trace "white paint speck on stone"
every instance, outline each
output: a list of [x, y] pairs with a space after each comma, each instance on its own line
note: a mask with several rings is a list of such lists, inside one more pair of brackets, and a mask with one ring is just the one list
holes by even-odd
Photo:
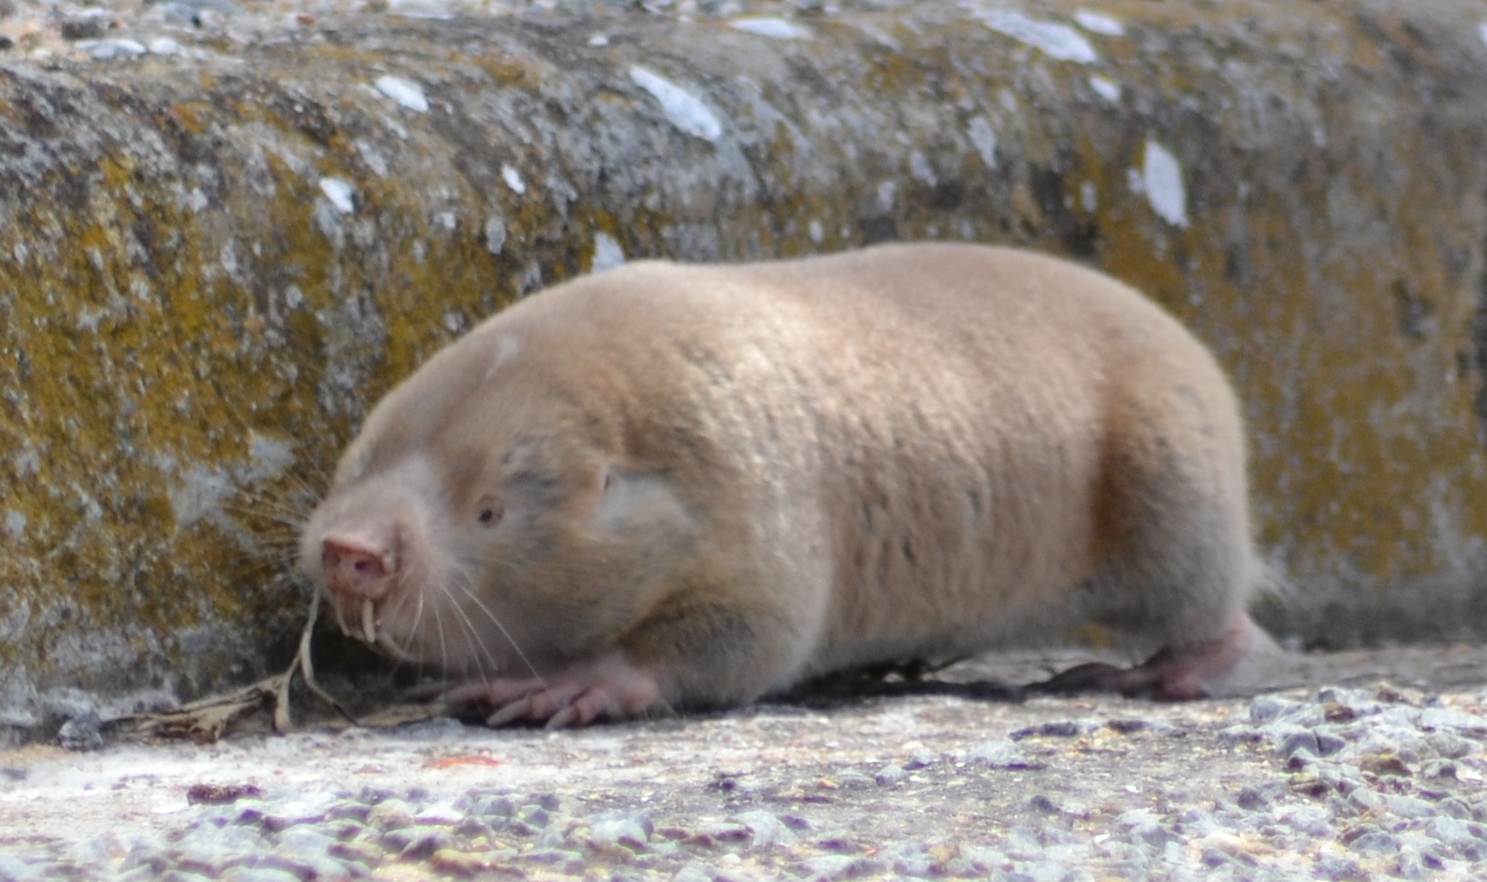
[[526, 190], [526, 185], [520, 173], [513, 167], [507, 164], [502, 164], [501, 173], [503, 180], [512, 191], [519, 195], [525, 194]]
[[294, 445], [288, 441], [254, 432], [251, 436], [249, 448], [249, 465], [245, 475], [251, 480], [258, 481], [279, 475], [295, 461]]
[[1075, 20], [1081, 28], [1087, 31], [1107, 36], [1124, 36], [1125, 28], [1121, 22], [1107, 15], [1093, 10], [1081, 9], [1074, 13]]
[[503, 219], [496, 217], [488, 219], [484, 227], [484, 232], [486, 247], [489, 252], [494, 255], [499, 255], [502, 251], [507, 238], [507, 231]]
[[149, 53], [160, 55], [173, 55], [182, 53], [183, 49], [179, 42], [169, 37], [159, 37], [150, 41], [147, 46]]
[[1097, 95], [1112, 103], [1119, 103], [1122, 95], [1121, 87], [1113, 80], [1100, 74], [1090, 75], [1088, 82], [1091, 88]]
[[18, 540], [22, 538], [28, 525], [28, 520], [25, 514], [19, 511], [12, 509], [7, 511], [5, 522], [6, 531], [11, 538]]
[[97, 331], [104, 316], [103, 312], [99, 310], [84, 309], [79, 312], [76, 317], [76, 326], [78, 330], [91, 333]]
[[715, 143], [722, 136], [722, 123], [700, 99], [668, 80], [642, 67], [632, 66], [629, 70], [630, 79], [658, 101], [668, 121], [687, 134]]
[[168, 496], [177, 530], [183, 529], [203, 519], [220, 513], [220, 502], [230, 494], [232, 489], [226, 477], [217, 471], [203, 467], [193, 467], [183, 475], [181, 484], [168, 490]]
[[322, 178], [319, 182], [319, 188], [334, 207], [342, 214], [352, 213], [355, 209], [354, 197], [355, 189], [349, 182], [335, 178]]
[[812, 219], [808, 225], [808, 234], [813, 244], [818, 246], [822, 244], [824, 240], [824, 228], [820, 221], [816, 219]]
[[23, 477], [36, 477], [39, 473], [40, 456], [36, 450], [28, 447], [14, 455], [13, 461], [17, 475]]
[[[386, 114], [381, 114], [381, 121], [389, 130], [401, 140], [406, 141], [411, 137], [409, 130], [392, 117]], [[366, 87], [373, 92], [377, 91], [370, 86]]]
[[610, 40], [608, 36], [604, 34], [596, 34], [588, 38], [587, 45], [591, 47], [601, 47], [609, 45]]
[[854, 24], [863, 35], [878, 45], [896, 53], [902, 53], [902, 44], [894, 37], [881, 29], [870, 24], [859, 21]]
[[374, 82], [375, 89], [381, 93], [407, 109], [420, 113], [427, 112], [430, 105], [422, 88], [416, 83], [404, 78], [385, 74]]
[[239, 285], [246, 285], [248, 280], [237, 254], [237, 246], [234, 240], [228, 238], [219, 251], [219, 263], [229, 278]]
[[1173, 154], [1157, 142], [1148, 139], [1145, 146], [1142, 171], [1141, 175], [1145, 193], [1150, 204], [1159, 217], [1176, 227], [1186, 228], [1189, 224], [1186, 208], [1186, 197], [1181, 166]]
[[368, 141], [358, 139], [354, 143], [360, 157], [370, 170], [379, 177], [385, 178], [388, 174], [389, 168], [386, 160], [379, 149]]
[[1089, 64], [1099, 60], [1099, 56], [1086, 38], [1071, 26], [1062, 23], [1037, 20], [1016, 11], [1004, 9], [984, 9], [975, 11], [975, 15], [989, 28], [1033, 47], [1058, 60]]
[[921, 151], [914, 150], [910, 155], [910, 171], [914, 178], [925, 184], [932, 186], [937, 183], [937, 176], [927, 158]]
[[890, 180], [881, 183], [877, 189], [877, 203], [879, 211], [886, 213], [892, 210], [896, 201], [896, 195], [898, 186], [896, 181]]
[[997, 143], [997, 137], [988, 119], [983, 116], [978, 116], [970, 120], [967, 133], [973, 145], [987, 167], [993, 170], [997, 165], [996, 155]]
[[594, 252], [590, 268], [591, 272], [599, 272], [622, 265], [626, 259], [623, 249], [619, 242], [605, 232], [600, 231], [595, 233], [594, 242]]
[[808, 28], [783, 18], [773, 17], [749, 17], [733, 20], [729, 25], [735, 29], [770, 38], [786, 40], [804, 40], [813, 38], [813, 34]]
[[80, 40], [73, 44], [77, 48], [88, 53], [93, 58], [99, 60], [111, 60], [125, 58], [134, 58], [144, 55], [148, 51], [145, 45], [135, 40], [126, 38], [111, 38], [98, 40]]

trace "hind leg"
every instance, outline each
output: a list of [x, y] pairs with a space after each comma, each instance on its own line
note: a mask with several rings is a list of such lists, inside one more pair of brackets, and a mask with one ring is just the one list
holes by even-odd
[[1027, 687], [1035, 691], [1058, 693], [1097, 691], [1115, 692], [1130, 697], [1141, 697], [1165, 700], [1188, 700], [1211, 696], [1223, 690], [1217, 686], [1248, 656], [1269, 642], [1247, 614], [1241, 612], [1230, 625], [1208, 641], [1179, 649], [1166, 646], [1142, 664], [1128, 669], [1101, 663], [1079, 665], [1042, 682]]
[[1128, 670], [1105, 664], [1080, 665], [1033, 687], [1036, 691], [1055, 692], [1102, 691], [1166, 700], [1190, 700], [1249, 688], [1235, 678], [1276, 647], [1246, 612], [1254, 569], [1247, 540], [1237, 533], [1226, 541], [1213, 523], [1191, 522], [1168, 531], [1144, 531], [1153, 541], [1147, 554], [1137, 553], [1109, 570], [1093, 589], [1105, 606], [1094, 620], [1159, 648], [1147, 661]]
[[1126, 421], [1107, 439], [1096, 494], [1096, 533], [1102, 545], [1095, 572], [1080, 588], [1082, 601], [1094, 620], [1160, 648], [1147, 662], [1127, 670], [1099, 664], [1076, 667], [1034, 687], [1046, 691], [1106, 690], [1128, 695], [1180, 700], [1211, 696], [1239, 665], [1274, 645], [1245, 612], [1257, 572], [1249, 532], [1243, 450], [1237, 417], [1225, 389], [1205, 397], [1181, 382], [1162, 395], [1125, 411]]

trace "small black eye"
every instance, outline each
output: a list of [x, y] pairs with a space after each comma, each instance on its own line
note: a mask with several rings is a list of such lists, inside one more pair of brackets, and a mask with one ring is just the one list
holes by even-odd
[[488, 526], [493, 525], [500, 521], [504, 513], [504, 507], [500, 501], [489, 497], [485, 497], [479, 501], [478, 519], [481, 524]]

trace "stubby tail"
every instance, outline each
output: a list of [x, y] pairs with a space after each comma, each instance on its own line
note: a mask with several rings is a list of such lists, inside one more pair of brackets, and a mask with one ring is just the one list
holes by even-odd
[[1288, 606], [1297, 597], [1298, 587], [1286, 574], [1279, 564], [1257, 559], [1254, 564], [1255, 570], [1250, 599], [1252, 603], [1273, 604], [1282, 607]]

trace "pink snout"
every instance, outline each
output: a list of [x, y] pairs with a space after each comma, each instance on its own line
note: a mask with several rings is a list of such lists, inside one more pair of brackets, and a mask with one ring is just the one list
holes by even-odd
[[392, 581], [388, 577], [395, 565], [389, 544], [370, 537], [344, 534], [326, 536], [322, 543], [322, 562], [327, 586], [332, 594], [350, 601], [379, 600], [386, 596]]

